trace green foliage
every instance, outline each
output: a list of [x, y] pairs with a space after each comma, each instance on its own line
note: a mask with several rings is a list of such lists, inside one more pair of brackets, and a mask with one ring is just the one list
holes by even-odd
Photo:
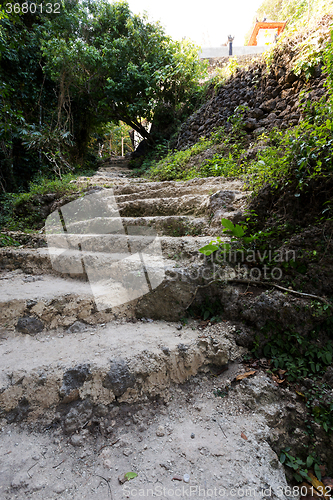
[[128, 481], [132, 479], [133, 479], [138, 476], [138, 474], [134, 472], [127, 472], [125, 475], [125, 477]]
[[58, 196], [77, 190], [76, 186], [72, 182], [77, 178], [78, 174], [73, 174], [69, 173], [69, 174], [64, 175], [62, 179], [57, 178], [49, 179], [43, 177], [37, 178], [29, 184], [29, 191], [24, 193], [19, 193], [14, 196], [15, 200], [14, 205], [16, 205], [25, 199], [28, 200], [32, 197], [38, 195], [43, 195], [49, 193], [54, 193]]
[[248, 228], [245, 224], [241, 225], [238, 224], [234, 225], [232, 221], [222, 218], [221, 223], [224, 228], [222, 229], [222, 233], [228, 235], [230, 238], [230, 244], [222, 241], [220, 237], [199, 249], [199, 253], [200, 252], [207, 256], [208, 256], [220, 249], [223, 252], [228, 252], [234, 243], [234, 248], [238, 248], [240, 250], [249, 247], [250, 244], [255, 241], [261, 242], [265, 240], [271, 233], [261, 231], [252, 235], [248, 235]]
[[324, 51], [327, 45], [325, 40], [321, 38], [319, 34], [313, 33], [308, 37], [304, 41], [299, 43], [297, 48], [298, 54], [293, 65], [293, 71], [297, 76], [304, 75], [307, 80], [313, 76], [315, 69], [318, 65], [322, 64], [324, 55]]
[[[27, 122], [39, 122], [41, 111], [56, 102], [48, 86], [49, 80], [43, 80], [41, 65], [40, 39], [42, 30], [41, 21], [28, 14], [22, 15], [13, 14], [4, 16], [0, 21], [0, 92], [1, 96], [0, 103], [0, 187], [2, 191], [16, 190], [26, 186], [28, 181], [42, 166], [38, 156], [33, 152], [28, 152], [22, 145], [19, 129]], [[35, 20], [34, 30], [30, 28]]]
[[204, 66], [198, 58], [197, 47], [188, 41], [174, 41], [164, 33], [161, 25], [148, 22], [147, 18], [132, 14], [127, 3], [123, 2], [110, 3], [103, 0], [93, 2], [85, 1], [76, 6], [77, 12], [72, 13], [72, 8], [64, 7], [65, 15], [59, 17], [58, 23], [52, 22], [43, 43], [43, 53], [47, 61], [47, 71], [51, 78], [63, 86], [63, 92], [79, 96], [89, 103], [86, 112], [89, 116], [89, 123], [95, 122], [123, 121], [136, 130], [144, 137], [149, 138], [149, 134], [142, 124], [142, 119], [152, 122], [155, 111], [161, 102], [168, 105], [176, 113], [183, 104], [198, 86], [198, 79], [202, 73]]
[[123, 140], [123, 149], [125, 154], [133, 150], [129, 134], [129, 132], [132, 128], [120, 121], [117, 123], [110, 122], [101, 126], [99, 133], [95, 138], [96, 143], [104, 147], [101, 152], [101, 156], [121, 156], [122, 152], [122, 138]]
[[307, 187], [310, 181], [319, 177], [327, 177], [333, 175], [333, 141], [332, 137], [333, 121], [333, 102], [331, 101], [312, 104], [304, 94], [303, 102], [308, 115], [300, 124], [286, 131], [273, 130], [267, 137], [265, 149], [258, 154], [258, 158], [249, 165], [247, 170], [248, 186], [256, 192], [268, 182], [273, 188], [278, 186], [282, 183], [286, 185], [296, 183], [297, 189], [302, 190]]
[[237, 57], [233, 57], [229, 58], [228, 66], [227, 67], [227, 71], [232, 75], [236, 72], [239, 67], [239, 65]]
[[301, 482], [305, 479], [312, 483], [311, 479], [308, 474], [309, 470], [308, 469], [313, 466], [315, 474], [320, 482], [321, 480], [321, 472], [319, 467], [320, 463], [317, 458], [316, 458], [311, 455], [308, 456], [304, 462], [300, 457], [295, 457], [289, 453], [290, 451], [290, 447], [287, 447], [281, 451], [280, 458], [280, 462], [293, 470], [293, 476], [297, 482]]
[[325, 51], [323, 57], [325, 65], [325, 70], [327, 74], [327, 80], [326, 84], [330, 92], [331, 96], [333, 96], [333, 28], [331, 31], [329, 44], [328, 43]]
[[194, 316], [200, 318], [205, 321], [208, 320], [213, 323], [217, 323], [217, 322], [221, 321], [221, 317], [223, 310], [223, 306], [218, 298], [213, 301], [211, 297], [206, 296], [200, 304], [192, 306], [189, 310], [189, 315]]
[[28, 191], [14, 194], [3, 194], [0, 199], [1, 212], [0, 217], [0, 227], [4, 227], [9, 230], [31, 230], [40, 227], [43, 220], [39, 210], [42, 196], [51, 193], [55, 195], [55, 198], [60, 198], [67, 195], [81, 191], [84, 187], [79, 188], [71, 182], [79, 175], [70, 173], [62, 176], [62, 178], [55, 178], [49, 179], [45, 177], [37, 177], [34, 181], [30, 182]]
[[328, 384], [324, 383], [325, 384], [313, 384], [312, 388], [307, 392], [305, 393], [306, 401], [306, 406], [308, 410], [313, 418], [315, 422], [322, 426], [326, 433], [333, 433], [333, 407], [332, 388]]
[[170, 115], [170, 124], [176, 124], [186, 111], [190, 110], [201, 91], [198, 81], [204, 71], [205, 65], [198, 57], [197, 47], [188, 41], [175, 41], [165, 34], [160, 24], [150, 23], [147, 18], [134, 15], [124, 1], [110, 3], [106, 0], [80, 1], [61, 1], [60, 14], [37, 14], [25, 13], [4, 15], [3, 9], [0, 20], [0, 94], [0, 190], [5, 191], [18, 191], [27, 187], [29, 181], [38, 173], [56, 172], [60, 176], [69, 169], [69, 165], [83, 164], [90, 149], [100, 143], [99, 133], [105, 124], [122, 120], [145, 137], [150, 137], [143, 124], [143, 119], [153, 122], [159, 108], [165, 109]]
[[[260, 21], [265, 17], [274, 21], [287, 21], [287, 24], [277, 43], [270, 46], [263, 55], [268, 67], [271, 65], [277, 52], [281, 53], [293, 45], [293, 70], [297, 76], [301, 74], [307, 79], [313, 76], [315, 69], [322, 64], [326, 43], [325, 37], [318, 30], [308, 29], [315, 26], [326, 13], [333, 13], [331, 0], [302, 0], [298, 2], [286, 0], [264, 0], [263, 4], [259, 7], [256, 16]], [[248, 41], [251, 34], [255, 23], [255, 18], [253, 24], [246, 36]], [[303, 34], [302, 41], [298, 40], [301, 32]]]
[[204, 161], [198, 169], [196, 173], [194, 171], [194, 176], [207, 177], [215, 176], [230, 177], [238, 177], [242, 175], [242, 166], [239, 165], [237, 160], [233, 156], [231, 152], [227, 158], [223, 155], [219, 154], [214, 155], [212, 159]]
[[19, 246], [20, 244], [20, 243], [14, 240], [11, 236], [4, 234], [0, 233], [0, 247], [13, 246]]
[[[241, 156], [245, 150], [244, 138], [245, 134], [242, 124], [243, 120], [243, 114], [245, 110], [244, 106], [239, 106], [230, 120], [232, 127], [231, 133], [227, 134], [223, 128], [217, 128], [211, 135], [209, 139], [201, 137], [199, 141], [185, 150], [175, 151], [168, 151], [166, 155], [159, 161], [151, 163], [148, 161], [146, 169], [150, 168], [148, 174], [155, 179], [162, 180], [185, 180], [197, 177], [217, 176], [230, 177], [240, 177], [244, 172], [244, 166], [241, 161]], [[204, 158], [206, 150], [209, 155], [213, 147], [217, 152], [210, 159]]]
[[31, 149], [43, 155], [47, 160], [53, 172], [61, 179], [64, 172], [67, 171], [73, 171], [74, 169], [66, 158], [68, 150], [73, 144], [70, 132], [61, 130], [57, 128], [53, 130], [48, 127], [41, 126], [37, 129], [35, 125], [30, 125], [26, 124], [25, 127], [19, 128], [19, 131], [22, 143], [29, 150]]
[[294, 331], [293, 330], [280, 332], [272, 338], [265, 346], [263, 350], [264, 355], [270, 359], [272, 359], [273, 365], [276, 369], [280, 369], [287, 370], [288, 380], [292, 382], [301, 378], [318, 376], [323, 374], [328, 366], [332, 364], [333, 348], [333, 342], [329, 341], [323, 346], [319, 346], [317, 342], [318, 334], [314, 331], [308, 336], [304, 336]]
[[202, 138], [199, 142], [187, 149], [168, 153], [163, 159], [151, 167], [149, 174], [152, 178], [160, 180], [184, 180], [192, 178], [196, 176], [197, 172], [196, 168], [190, 165], [191, 159], [196, 155], [205, 151], [213, 144], [211, 140], [205, 139]]
[[[264, 0], [256, 12], [256, 15], [253, 22], [253, 26], [257, 17], [261, 22], [265, 16], [268, 20], [277, 21], [284, 21], [288, 20], [288, 24], [286, 28], [287, 32], [291, 31], [309, 23], [309, 20], [315, 19], [323, 15], [327, 12], [332, 11], [332, 5], [331, 0], [302, 0], [298, 1], [282, 0]], [[249, 40], [253, 27], [252, 27], [246, 35], [246, 40]]]

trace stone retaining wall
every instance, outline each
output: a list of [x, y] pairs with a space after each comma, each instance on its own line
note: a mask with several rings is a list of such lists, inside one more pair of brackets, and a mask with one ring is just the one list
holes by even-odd
[[[234, 114], [236, 108], [241, 105], [248, 107], [244, 120], [245, 128], [249, 134], [258, 129], [270, 129], [274, 127], [285, 129], [298, 123], [301, 118], [300, 94], [303, 90], [307, 91], [307, 99], [311, 102], [317, 101], [325, 95], [327, 91], [324, 85], [326, 78], [321, 65], [313, 67], [313, 76], [307, 80], [303, 74], [297, 76], [292, 70], [294, 58], [305, 35], [299, 39], [288, 41], [275, 52], [273, 63], [268, 68], [265, 60], [257, 60], [247, 69], [238, 69], [225, 85], [221, 86], [207, 102], [183, 124], [175, 144], [178, 149], [185, 149], [198, 141], [200, 137], [207, 136], [216, 128], [223, 126], [227, 129], [231, 127], [228, 118]], [[329, 15], [318, 29], [318, 35], [327, 40], [329, 35]]]

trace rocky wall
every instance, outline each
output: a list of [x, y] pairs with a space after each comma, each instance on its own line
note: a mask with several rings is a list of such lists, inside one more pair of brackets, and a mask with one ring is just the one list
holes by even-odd
[[[228, 130], [231, 126], [227, 119], [234, 114], [237, 107], [241, 105], [248, 108], [244, 118], [245, 129], [249, 134], [258, 129], [262, 131], [276, 127], [283, 129], [296, 125], [300, 120], [302, 115], [301, 102], [301, 92], [306, 91], [308, 101], [313, 102], [317, 101], [325, 95], [327, 91], [324, 85], [326, 79], [321, 63], [313, 68], [313, 76], [307, 80], [303, 74], [297, 76], [293, 71], [293, 65], [301, 47], [300, 43], [309, 37], [309, 33], [303, 34], [287, 42], [275, 49], [274, 60], [268, 67], [264, 59], [258, 59], [247, 69], [238, 69], [234, 75], [224, 85], [219, 88], [209, 100], [182, 125], [175, 144], [177, 149], [185, 149], [198, 141], [200, 137], [209, 136], [214, 129], [223, 126]], [[329, 32], [329, 25], [331, 18], [327, 16], [320, 25], [318, 31], [318, 37], [322, 40], [328, 40]]]

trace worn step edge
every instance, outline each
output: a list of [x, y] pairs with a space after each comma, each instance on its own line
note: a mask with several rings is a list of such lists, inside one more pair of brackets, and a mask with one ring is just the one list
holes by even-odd
[[137, 192], [152, 191], [157, 191], [168, 188], [185, 189], [189, 188], [195, 189], [196, 187], [205, 188], [209, 185], [213, 189], [217, 188], [219, 190], [228, 185], [228, 190], [243, 190], [244, 183], [241, 180], [221, 177], [208, 177], [204, 178], [197, 178], [186, 181], [150, 181], [139, 184], [133, 183], [122, 186], [115, 186], [115, 196], [122, 195], [133, 194]]
[[[229, 337], [224, 332], [203, 338], [201, 332], [184, 329], [180, 338], [175, 326], [165, 325], [158, 329], [155, 323], [122, 326], [108, 325], [103, 331], [99, 330], [92, 337], [89, 331], [81, 333], [75, 336], [51, 337], [43, 342], [34, 338], [21, 339], [16, 337], [8, 344], [0, 346], [1, 383], [0, 388], [0, 416], [12, 421], [41, 419], [45, 421], [52, 421], [56, 411], [68, 411], [73, 403], [87, 401], [93, 405], [108, 405], [115, 401], [132, 403], [163, 394], [172, 383], [181, 384], [200, 371], [208, 371], [210, 365], [225, 366], [229, 360], [233, 345]], [[95, 355], [96, 349], [100, 355]]]
[[[186, 313], [187, 308], [191, 302], [197, 286], [210, 282], [214, 269], [209, 262], [204, 261], [200, 263], [194, 263], [185, 266], [172, 262], [172, 265], [166, 267], [163, 281], [150, 291], [138, 288], [139, 293], [135, 295], [124, 295], [130, 299], [121, 303], [118, 299], [117, 290], [122, 290], [111, 282], [99, 294], [99, 285], [97, 281], [96, 298], [92, 293], [89, 283], [80, 282], [76, 280], [44, 275], [42, 282], [20, 283], [21, 278], [17, 277], [12, 281], [3, 284], [2, 300], [0, 302], [0, 324], [12, 328], [16, 326], [19, 318], [32, 316], [41, 321], [43, 328], [54, 328], [72, 325], [76, 320], [91, 324], [110, 321], [118, 317], [144, 317], [174, 321], [181, 319]], [[232, 268], [223, 268], [223, 280], [227, 277], [227, 273], [235, 273]], [[19, 298], [14, 298], [19, 289]], [[47, 292], [43, 291], [46, 286]]]
[[[207, 230], [208, 220], [204, 217], [199, 217], [180, 215], [172, 215], [170, 216], [159, 216], [121, 217], [121, 225], [118, 217], [111, 217], [97, 218], [72, 222], [68, 230], [73, 233], [86, 233], [88, 232], [97, 233], [97, 227], [100, 232], [105, 234], [120, 227], [125, 228], [135, 226], [151, 227], [155, 229], [158, 236], [183, 236], [183, 234], [175, 235], [174, 232], [184, 233], [193, 231], [199, 233], [204, 230]], [[52, 230], [52, 226], [50, 226], [49, 230]], [[167, 232], [170, 234], [165, 234]]]
[[180, 197], [158, 198], [141, 199], [139, 198], [129, 201], [117, 203], [120, 216], [125, 217], [162, 215], [205, 215], [208, 213], [209, 203], [209, 195], [185, 195]]
[[[210, 196], [216, 192], [225, 191], [229, 192], [233, 191], [240, 196], [241, 194], [239, 189], [225, 189], [225, 183], [217, 184], [208, 183], [204, 185], [193, 186], [189, 185], [179, 186], [175, 185], [167, 186], [149, 190], [149, 189], [142, 190], [121, 194], [115, 193], [115, 198], [118, 203], [129, 201], [134, 201], [138, 199], [157, 199], [180, 198], [184, 196]], [[242, 193], [243, 197], [244, 193]]]
[[[25, 273], [32, 274], [42, 274], [49, 273], [57, 275], [62, 275], [53, 269], [48, 248], [18, 248], [7, 247], [0, 249], [0, 268], [11, 270], [21, 268]], [[175, 258], [185, 260], [197, 256], [201, 257], [198, 249], [210, 241], [210, 237], [189, 237], [158, 237], [161, 245], [163, 260], [169, 260]], [[69, 274], [64, 272], [64, 275]]]

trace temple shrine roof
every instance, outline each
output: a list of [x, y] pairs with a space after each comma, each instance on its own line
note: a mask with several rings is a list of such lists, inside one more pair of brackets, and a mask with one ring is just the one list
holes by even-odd
[[280, 22], [268, 22], [264, 21], [262, 22], [256, 22], [256, 23], [247, 46], [256, 46], [257, 44], [257, 37], [259, 33], [260, 30], [276, 30], [277, 28], [277, 33], [278, 37], [281, 34], [285, 27], [287, 23], [286, 21]]

